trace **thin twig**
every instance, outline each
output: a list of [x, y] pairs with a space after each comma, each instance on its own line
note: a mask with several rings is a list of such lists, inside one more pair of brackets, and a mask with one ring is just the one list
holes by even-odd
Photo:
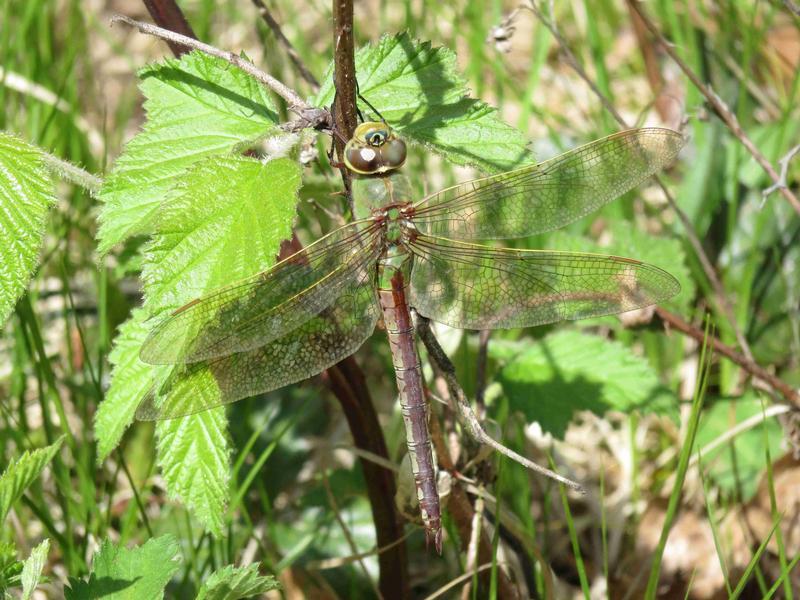
[[277, 40], [283, 47], [293, 64], [300, 74], [303, 79], [311, 86], [315, 93], [319, 90], [320, 84], [308, 68], [306, 67], [301, 58], [291, 43], [283, 33], [279, 24], [274, 18], [267, 7], [262, 0], [251, 0], [263, 19], [275, 36]]
[[[697, 257], [706, 276], [713, 287], [717, 301], [732, 329], [739, 345], [747, 357], [752, 360], [753, 356], [746, 338], [738, 325], [734, 311], [728, 300], [722, 284], [695, 231], [690, 219], [677, 203], [671, 193], [658, 175], [652, 176], [661, 189], [670, 206], [680, 220], [689, 241]], [[589, 76], [570, 49], [565, 39], [561, 36], [556, 27], [536, 6], [534, 0], [529, 0], [530, 5], [524, 4], [551, 33], [558, 43], [569, 64], [582, 80], [587, 84], [603, 105], [620, 125], [629, 129], [629, 125], [611, 102], [602, 92]]]
[[[448, 512], [456, 526], [463, 549], [468, 546], [472, 537], [472, 524], [475, 518], [475, 510], [463, 486], [459, 484], [454, 484], [447, 499], [447, 506]], [[440, 467], [444, 470], [450, 472], [455, 472], [455, 465], [443, 437], [438, 418], [432, 418], [430, 422], [430, 434]], [[518, 590], [503, 569], [497, 569], [497, 597], [513, 599], [519, 597]], [[479, 538], [478, 549], [478, 562], [483, 563], [495, 560], [495, 553], [492, 545], [484, 529]], [[484, 574], [482, 578], [482, 585], [488, 589], [491, 584], [491, 578]]]
[[800, 152], [800, 144], [798, 144], [779, 160], [779, 164], [781, 168], [778, 182], [762, 191], [762, 198], [765, 199], [772, 193], [777, 190], [788, 186], [787, 178], [790, 161]]
[[142, 33], [192, 48], [226, 61], [247, 73], [272, 90], [286, 101], [290, 109], [300, 114], [305, 110], [314, 108], [306, 102], [293, 90], [272, 76], [256, 67], [233, 52], [221, 50], [217, 48], [181, 34], [170, 31], [154, 25], [135, 20], [123, 15], [115, 15], [110, 18], [112, 23], [122, 22], [137, 29]]
[[429, 320], [417, 314], [416, 329], [428, 352], [429, 358], [442, 375], [446, 383], [451, 402], [461, 418], [460, 420], [466, 431], [477, 441], [487, 445], [525, 467], [533, 471], [550, 478], [578, 492], [585, 493], [583, 486], [551, 470], [541, 466], [520, 455], [493, 439], [485, 432], [472, 411], [466, 396], [457, 380], [454, 366], [436, 339], [431, 329]]
[[462, 583], [470, 581], [475, 575], [494, 567], [506, 566], [506, 563], [498, 561], [492, 561], [483, 564], [476, 568], [468, 567], [468, 570], [461, 575], [452, 580], [431, 594], [425, 597], [425, 600], [435, 600], [443, 596], [448, 592]]
[[750, 360], [722, 342], [715, 336], [706, 336], [704, 331], [687, 323], [680, 317], [658, 306], [656, 312], [660, 318], [673, 328], [689, 336], [701, 343], [705, 340], [716, 352], [724, 356], [739, 366], [754, 377], [760, 379], [766, 383], [773, 389], [779, 392], [785, 399], [796, 407], [800, 409], [800, 394], [791, 386], [756, 363]]
[[[680, 57], [669, 42], [664, 38], [660, 31], [639, 6], [637, 2], [629, 2], [630, 6], [638, 15], [651, 33], [663, 47], [665, 51], [684, 73], [705, 98], [718, 116], [767, 174], [774, 183], [780, 183], [780, 176], [773, 166], [743, 130], [736, 116], [710, 86], [702, 82], [698, 76]], [[800, 201], [787, 186], [777, 188], [783, 196], [791, 205], [800, 216]]]

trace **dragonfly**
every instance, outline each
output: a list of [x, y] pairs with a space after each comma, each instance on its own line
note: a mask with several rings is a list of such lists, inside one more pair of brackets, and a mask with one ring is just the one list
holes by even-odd
[[361, 122], [344, 148], [343, 162], [353, 173], [353, 220], [261, 273], [218, 290], [182, 306], [152, 329], [141, 348], [140, 359], [153, 365], [178, 365], [159, 388], [143, 398], [136, 415], [143, 420], [176, 418], [272, 390], [309, 378], [356, 352], [372, 334], [381, 317], [389, 341], [410, 460], [427, 541], [442, 551], [441, 510], [427, 420], [428, 412], [420, 358], [416, 348], [412, 310], [436, 322], [467, 330], [518, 328], [624, 312], [661, 302], [679, 292], [678, 281], [662, 269], [630, 258], [573, 252], [503, 248], [476, 243], [489, 240], [519, 238], [557, 229], [579, 219], [635, 187], [672, 162], [685, 141], [681, 134], [664, 128], [645, 128], [619, 132], [544, 162], [465, 182], [415, 200], [409, 178], [401, 171], [407, 155], [406, 143], [385, 121]]

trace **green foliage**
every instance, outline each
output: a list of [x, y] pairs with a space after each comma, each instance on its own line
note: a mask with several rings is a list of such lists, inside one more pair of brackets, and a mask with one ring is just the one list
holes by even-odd
[[30, 555], [24, 562], [23, 569], [20, 578], [22, 589], [22, 600], [30, 600], [35, 589], [39, 582], [49, 551], [50, 545], [49, 540], [46, 539], [33, 549]]
[[100, 196], [103, 206], [100, 213], [99, 250], [103, 252], [132, 235], [151, 232], [163, 199], [173, 187], [174, 178], [183, 174], [187, 168], [204, 158], [224, 155], [266, 135], [274, 128], [276, 117], [266, 89], [248, 75], [226, 62], [194, 51], [178, 60], [170, 59], [144, 68], [139, 74], [148, 118], [142, 131], [130, 141], [101, 188]]
[[59, 438], [56, 442], [49, 446], [25, 453], [9, 465], [7, 469], [0, 476], [0, 525], [4, 520], [13, 504], [21, 497], [25, 490], [41, 473], [45, 467], [52, 459], [61, 446], [63, 438]]
[[4, 323], [15, 303], [24, 291], [37, 263], [45, 226], [45, 218], [50, 207], [55, 201], [52, 182], [43, 165], [42, 152], [33, 146], [11, 135], [0, 132], [0, 324]]
[[[480, 101], [468, 97], [467, 83], [457, 71], [455, 54], [449, 49], [414, 40], [406, 32], [390, 36], [385, 34], [376, 45], [364, 47], [357, 51], [355, 60], [360, 92], [381, 114], [391, 126], [408, 139], [422, 144], [443, 155], [452, 163], [475, 166], [486, 171], [502, 171], [534, 161], [524, 135], [501, 120], [495, 109]], [[323, 107], [332, 103], [334, 94], [331, 65], [318, 94], [311, 101]], [[361, 106], [362, 110], [371, 113], [369, 107]]]
[[602, 416], [607, 410], [656, 412], [674, 414], [674, 396], [659, 383], [657, 375], [646, 360], [636, 355], [625, 345], [597, 336], [585, 334], [575, 330], [565, 329], [556, 332], [534, 343], [513, 343], [498, 341], [489, 346], [492, 358], [508, 361], [498, 376], [505, 394], [514, 410], [521, 411], [528, 422], [537, 421], [544, 430], [562, 439], [568, 424], [576, 412], [586, 409]]
[[14, 544], [0, 541], [0, 598], [6, 599], [11, 597], [7, 591], [9, 587], [18, 585], [21, 573], [24, 566], [22, 562], [17, 559], [17, 552]]
[[273, 576], [261, 576], [258, 572], [259, 564], [255, 563], [246, 567], [236, 567], [229, 565], [213, 573], [203, 584], [197, 596], [197, 600], [236, 600], [266, 593], [279, 588], [279, 584]]
[[[158, 388], [172, 369], [147, 365], [137, 355], [150, 327], [144, 321], [146, 315], [161, 315], [195, 298], [239, 279], [259, 273], [273, 264], [282, 240], [290, 237], [300, 179], [298, 164], [288, 159], [278, 159], [265, 163], [247, 157], [227, 156], [203, 159], [174, 178], [172, 192], [161, 204], [152, 243], [146, 248], [144, 268], [146, 311], [138, 311], [122, 329], [110, 358], [114, 368], [112, 384], [95, 420], [101, 456], [106, 456], [118, 442], [123, 432], [132, 421], [137, 405], [149, 390]], [[181, 419], [159, 422], [158, 427], [158, 463], [162, 468], [170, 495], [181, 499], [217, 535], [221, 535], [228, 492], [228, 447], [223, 409], [216, 409]]]
[[94, 421], [94, 429], [98, 444], [98, 461], [102, 463], [119, 443], [124, 432], [133, 421], [136, 409], [142, 399], [151, 388], [156, 380], [168, 373], [170, 367], [156, 367], [146, 364], [139, 360], [139, 350], [150, 329], [146, 322], [147, 314], [142, 308], [133, 311], [132, 315], [120, 328], [115, 339], [114, 347], [109, 356], [109, 361], [113, 366], [111, 384], [97, 410]]
[[104, 540], [94, 558], [91, 572], [88, 580], [70, 579], [70, 586], [65, 588], [65, 595], [68, 600], [90, 600], [102, 598], [106, 600], [157, 600], [163, 598], [165, 587], [180, 565], [180, 549], [176, 539], [169, 535], [151, 539], [141, 547], [130, 549], [116, 545], [109, 540]]
[[[770, 456], [774, 457], [780, 454], [783, 435], [782, 427], [773, 419], [768, 419], [740, 433], [728, 443], [718, 447], [702, 455], [701, 459], [710, 479], [726, 494], [739, 494], [743, 502], [750, 500], [757, 490], [761, 473], [764, 471], [766, 457], [765, 436], [768, 441]], [[764, 407], [759, 399], [750, 395], [735, 399], [717, 399], [706, 410], [701, 420], [697, 438], [698, 449], [709, 444], [747, 419], [761, 415]]]
[[145, 251], [146, 260], [143, 271], [146, 299], [145, 306], [152, 315], [158, 315], [212, 290], [262, 271], [273, 263], [283, 240], [290, 238], [301, 171], [293, 160], [278, 159], [265, 163], [243, 156], [205, 159], [178, 177], [172, 193], [159, 209], [159, 216], [152, 242]]
[[162, 471], [170, 496], [181, 500], [206, 527], [216, 536], [224, 535], [224, 522], [229, 493], [229, 446], [226, 431], [227, 422], [223, 408], [219, 407], [182, 418], [158, 422], [156, 427], [158, 464]]

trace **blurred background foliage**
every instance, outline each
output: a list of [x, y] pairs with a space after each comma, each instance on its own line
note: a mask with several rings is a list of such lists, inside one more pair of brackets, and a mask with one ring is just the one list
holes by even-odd
[[[128, 432], [120, 449], [99, 465], [91, 421], [109, 383], [108, 357], [116, 331], [140, 302], [140, 238], [97, 257], [97, 201], [78, 187], [59, 183], [36, 276], [3, 330], [0, 347], [0, 471], [23, 452], [66, 437], [49, 470], [14, 506], [0, 536], [25, 555], [44, 537], [52, 538], [43, 592], [58, 598], [67, 576], [85, 576], [101, 539], [139, 546], [157, 534], [174, 533], [183, 560], [167, 591], [171, 597], [189, 597], [218, 565], [258, 561], [282, 583], [287, 597], [374, 597], [377, 561], [345, 559], [375, 546], [370, 509], [347, 425], [325, 388], [313, 380], [231, 406], [232, 500], [222, 539], [210, 536], [185, 508], [168, 500], [154, 463], [152, 426], [141, 423]], [[436, 328], [470, 399], [479, 391], [504, 443], [545, 463], [549, 453], [559, 470], [585, 484], [590, 494], [561, 503], [557, 487], [494, 455], [486, 482], [504, 515], [502, 560], [530, 596], [579, 597], [581, 588], [599, 597], [640, 597], [665, 519], [685, 436], [690, 402], [697, 394], [700, 344], [655, 320], [609, 317], [520, 331], [494, 332], [489, 343], [485, 385], [475, 377], [480, 348], [478, 333]], [[719, 338], [796, 388], [800, 383], [800, 217], [780, 194], [761, 195], [772, 182], [621, 0], [571, 0], [540, 6], [594, 84], [631, 125], [658, 125], [682, 130], [690, 139], [679, 160], [663, 177], [719, 278], [733, 322], [706, 274], [686, 230], [656, 184], [648, 184], [564, 230], [514, 242], [519, 247], [587, 250], [634, 257], [664, 267], [678, 278], [684, 290], [666, 307], [701, 329], [707, 314]], [[794, 457], [797, 424], [779, 396], [722, 356], [712, 361], [695, 448], [708, 450], [694, 456], [661, 564], [661, 597], [727, 598], [761, 543], [770, 540], [747, 584], [752, 597], [764, 597], [800, 550], [800, 464]], [[144, 65], [171, 54], [163, 43], [122, 26], [108, 26], [114, 12], [149, 21], [144, 4], [133, 0], [3, 0], [0, 16], [0, 128], [101, 176], [144, 120], [135, 72]], [[358, 46], [399, 31], [453, 50], [473, 96], [498, 107], [503, 118], [526, 135], [538, 160], [620, 129], [538, 17], [510, 2], [364, 2], [354, 4]], [[795, 2], [730, 0], [654, 1], [642, 5], [684, 62], [719, 95], [773, 166], [799, 142], [800, 19]], [[301, 78], [252, 2], [242, 0], [179, 1], [199, 39], [239, 52], [308, 98], [316, 92]], [[268, 7], [310, 71], [322, 80], [332, 58], [331, 5], [274, 0]], [[318, 159], [305, 169], [298, 207], [297, 234], [306, 242], [337, 225], [344, 216], [340, 177], [327, 164], [321, 135]], [[378, 331], [356, 355], [379, 412], [391, 457], [399, 465], [405, 446], [387, 343]], [[450, 520], [443, 559], [432, 558], [417, 527], [407, 526], [411, 581], [415, 596], [434, 592], [464, 572]], [[405, 166], [421, 194], [476, 174], [416, 147]], [[796, 193], [800, 161], [788, 163], [787, 182]], [[789, 598], [800, 581], [795, 573], [779, 591]], [[455, 435], [453, 452], [467, 454], [470, 442]]]

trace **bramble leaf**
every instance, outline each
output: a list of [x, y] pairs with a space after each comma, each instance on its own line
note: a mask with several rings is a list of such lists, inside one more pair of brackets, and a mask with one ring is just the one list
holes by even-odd
[[256, 563], [245, 567], [236, 567], [229, 565], [214, 572], [203, 584], [198, 593], [197, 600], [237, 600], [263, 594], [275, 589], [279, 589], [280, 585], [273, 576], [260, 576], [258, 570], [260, 564]]
[[0, 325], [5, 321], [18, 299], [22, 295], [37, 264], [45, 226], [45, 218], [50, 207], [55, 201], [52, 184], [43, 164], [41, 150], [11, 135], [0, 132]]
[[147, 311], [137, 308], [126, 322], [121, 325], [114, 341], [114, 346], [109, 356], [109, 360], [112, 366], [111, 384], [98, 408], [94, 418], [95, 435], [98, 441], [98, 462], [103, 461], [116, 447], [125, 431], [133, 422], [136, 409], [144, 396], [150, 389], [157, 378], [166, 376], [170, 367], [149, 365], [139, 360], [139, 351], [150, 329], [150, 324], [146, 323]]
[[173, 536], [167, 535], [151, 539], [142, 546], [130, 549], [118, 546], [106, 539], [94, 557], [91, 573], [87, 581], [70, 578], [70, 587], [65, 587], [65, 595], [68, 600], [83, 600], [99, 598], [106, 600], [160, 600], [164, 595], [164, 589], [180, 565], [180, 547]]
[[244, 72], [224, 61], [199, 52], [193, 52], [176, 59], [170, 59], [146, 67], [140, 71], [141, 89], [146, 98], [144, 106], [148, 117], [142, 130], [126, 146], [100, 190], [100, 199], [104, 205], [100, 213], [99, 250], [103, 253], [129, 236], [150, 232], [162, 200], [172, 187], [175, 178], [202, 158], [225, 155], [268, 134], [278, 121], [266, 89]]
[[20, 580], [22, 587], [22, 600], [30, 600], [34, 591], [38, 584], [47, 558], [50, 546], [48, 538], [47, 538], [32, 550], [30, 555], [24, 562]]
[[41, 473], [46, 465], [52, 460], [62, 443], [63, 436], [51, 445], [28, 452], [24, 452], [16, 461], [12, 462], [0, 476], [0, 523], [1, 525], [13, 504], [22, 495], [25, 490]]
[[608, 410], [627, 412], [635, 410], [650, 412], [672, 413], [675, 405], [673, 395], [659, 383], [656, 373], [645, 359], [636, 355], [626, 346], [621, 343], [565, 328], [531, 344], [508, 343], [499, 341], [490, 345], [490, 352], [494, 358], [509, 361], [498, 376], [504, 392], [514, 409], [521, 411], [529, 422], [538, 421], [544, 430], [562, 439], [568, 424], [576, 412], [587, 409], [601, 416]]

